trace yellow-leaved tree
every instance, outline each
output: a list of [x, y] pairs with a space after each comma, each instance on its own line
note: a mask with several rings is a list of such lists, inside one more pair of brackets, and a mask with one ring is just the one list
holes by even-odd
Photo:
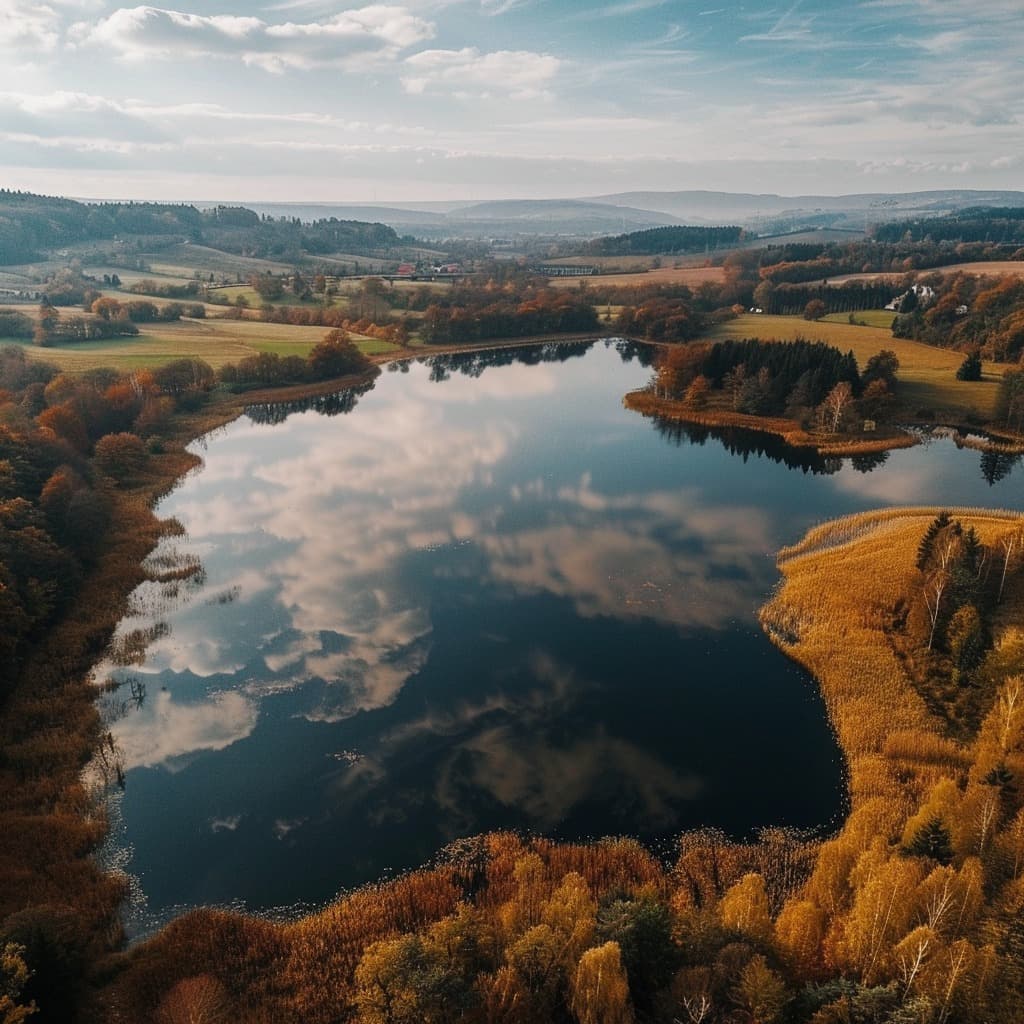
[[628, 982], [622, 963], [620, 947], [616, 942], [608, 942], [601, 946], [589, 949], [582, 955], [571, 982], [571, 1009], [579, 1024], [633, 1024], [633, 1012], [630, 1004]]

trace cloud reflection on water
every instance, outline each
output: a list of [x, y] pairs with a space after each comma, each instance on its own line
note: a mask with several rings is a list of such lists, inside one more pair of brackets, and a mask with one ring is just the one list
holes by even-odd
[[[210, 749], [225, 714], [225, 687], [243, 689], [251, 698], [320, 678], [329, 684], [303, 713], [311, 721], [334, 722], [391, 704], [429, 656], [432, 625], [428, 599], [409, 579], [404, 562], [416, 551], [471, 543], [483, 558], [460, 570], [456, 558], [441, 560], [435, 571], [478, 574], [477, 585], [567, 597], [581, 616], [647, 617], [678, 625], [716, 628], [749, 611], [754, 594], [762, 590], [765, 568], [758, 554], [769, 547], [766, 518], [755, 509], [708, 509], [693, 490], [668, 490], [615, 496], [601, 491], [588, 472], [571, 484], [523, 479], [497, 489], [495, 471], [522, 447], [521, 426], [499, 414], [467, 422], [447, 409], [480, 399], [513, 401], [548, 394], [554, 385], [548, 368], [509, 366], [491, 378], [454, 377], [440, 386], [419, 375], [400, 403], [364, 403], [356, 415], [332, 423], [314, 414], [297, 415], [272, 428], [239, 422], [208, 447], [205, 468], [169, 502], [171, 512], [189, 525], [190, 542], [205, 550], [213, 588], [238, 596], [224, 609], [197, 601], [171, 617], [172, 635], [152, 645], [144, 670], [169, 685], [184, 672], [212, 680], [214, 693], [185, 693], [186, 703], [173, 705], [174, 728], [168, 728], [169, 708], [148, 708], [117, 727], [123, 742], [137, 751], [132, 764], [168, 763], [190, 751]], [[521, 525], [503, 514], [501, 492], [527, 511]], [[713, 578], [716, 564], [731, 567], [729, 586]], [[466, 508], [461, 497], [469, 492], [490, 497]]]

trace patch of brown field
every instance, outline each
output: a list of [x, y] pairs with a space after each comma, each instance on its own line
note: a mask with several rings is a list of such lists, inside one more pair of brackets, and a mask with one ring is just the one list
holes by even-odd
[[670, 264], [674, 267], [704, 267], [707, 262], [707, 256], [703, 253], [687, 255], [660, 254], [642, 255], [596, 256], [577, 256], [557, 258], [543, 261], [547, 265], [561, 265], [570, 266], [579, 265], [599, 267], [605, 273], [625, 273], [642, 272], [652, 269], [656, 261], [662, 266]]
[[823, 456], [843, 457], [878, 453], [912, 446], [918, 443], [918, 438], [899, 430], [880, 436], [849, 436], [811, 433], [805, 430], [794, 420], [778, 417], [755, 416], [722, 409], [696, 410], [687, 408], [682, 402], [657, 397], [648, 391], [636, 391], [627, 394], [623, 400], [626, 407], [647, 416], [658, 416], [666, 419], [712, 427], [736, 427], [777, 436], [794, 448], [810, 448]]
[[721, 267], [665, 267], [637, 273], [603, 274], [580, 278], [550, 278], [551, 287], [562, 288], [579, 288], [581, 280], [597, 286], [637, 286], [667, 284], [684, 284], [694, 288], [699, 287], [703, 282], [725, 283], [725, 270]]
[[[1015, 276], [1024, 277], [1024, 261], [976, 261], [924, 269], [916, 271], [919, 276], [935, 273], [946, 275], [963, 273], [974, 276]], [[904, 277], [907, 272], [877, 272], [840, 275], [828, 279], [828, 285], [837, 287], [849, 282], [859, 282], [885, 280], [897, 281]]]

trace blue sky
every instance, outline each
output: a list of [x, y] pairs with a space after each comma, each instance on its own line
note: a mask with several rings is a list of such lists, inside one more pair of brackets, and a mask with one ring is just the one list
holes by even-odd
[[783, 194], [1024, 187], [1024, 12], [1020, 0], [877, 0], [772, 4], [677, 0], [416, 0], [379, 4], [289, 0], [254, 5], [218, 0], [126, 7], [104, 0], [0, 0], [0, 184], [79, 196], [245, 200], [368, 201], [574, 196], [640, 189], [715, 189]]

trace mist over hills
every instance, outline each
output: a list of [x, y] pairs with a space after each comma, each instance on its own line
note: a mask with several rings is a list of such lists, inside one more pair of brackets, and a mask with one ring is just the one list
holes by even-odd
[[658, 211], [596, 201], [551, 199], [547, 200], [501, 200], [481, 202], [371, 205], [359, 204], [286, 204], [253, 202], [243, 204], [258, 213], [278, 217], [297, 217], [305, 221], [332, 217], [379, 222], [394, 228], [398, 233], [436, 239], [450, 237], [489, 238], [498, 235], [576, 235], [595, 236], [683, 223], [675, 215]]
[[[763, 233], [825, 228], [863, 231], [872, 223], [923, 216], [938, 216], [977, 206], [1024, 206], [1024, 191], [962, 189], [895, 193], [863, 193], [835, 196], [734, 193], [699, 190], [671, 191], [632, 191], [581, 199], [509, 200], [372, 204], [356, 203], [244, 203], [250, 210], [276, 217], [296, 217], [304, 221], [333, 217], [380, 222], [394, 228], [398, 233], [436, 239], [449, 237], [488, 238], [500, 235], [554, 235], [597, 236], [678, 224], [738, 225]], [[202, 207], [216, 204], [196, 203]]]
[[873, 222], [892, 219], [904, 219], [913, 215], [938, 216], [974, 206], [1019, 206], [1024, 204], [1024, 192], [1018, 191], [964, 189], [923, 191], [907, 193], [863, 193], [833, 196], [821, 195], [784, 196], [775, 194], [754, 194], [701, 191], [660, 192], [650, 191], [627, 192], [595, 197], [591, 201], [613, 206], [628, 205], [688, 220], [700, 218], [719, 223], [740, 221], [745, 227], [771, 216], [830, 215], [837, 217], [847, 216], [863, 224], [865, 215]]

